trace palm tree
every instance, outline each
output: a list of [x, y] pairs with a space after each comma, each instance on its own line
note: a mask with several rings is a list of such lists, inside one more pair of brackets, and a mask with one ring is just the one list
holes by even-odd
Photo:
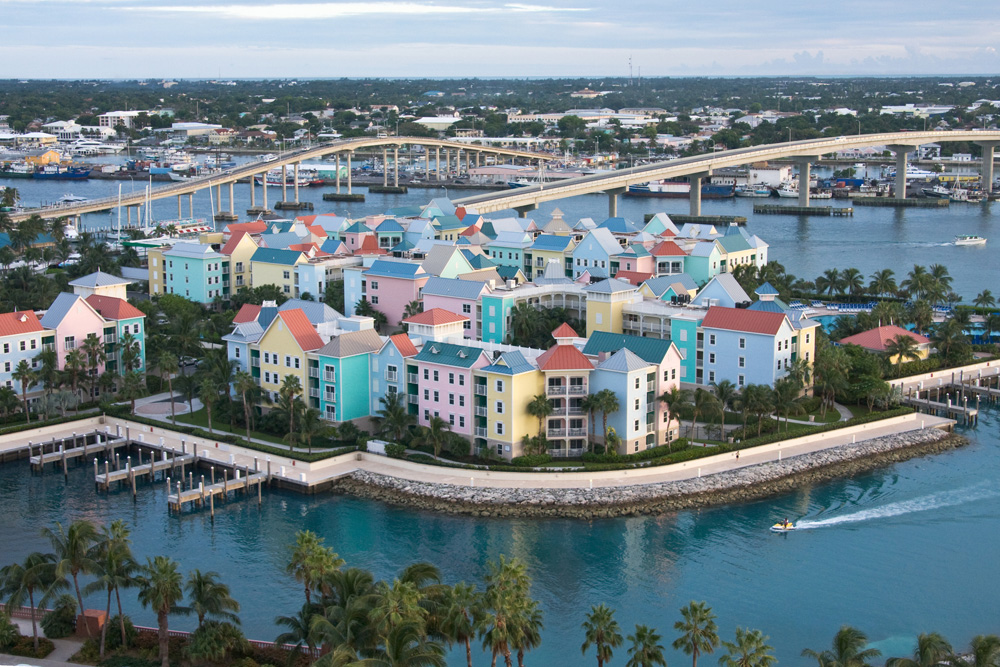
[[177, 356], [168, 350], [160, 353], [157, 363], [161, 376], [161, 380], [165, 376], [167, 382], [170, 395], [171, 411], [171, 418], [172, 422], [176, 423], [176, 414], [173, 389], [173, 375], [179, 372], [179, 365]]
[[906, 657], [891, 657], [886, 662], [886, 667], [937, 667], [943, 663], [948, 662], [953, 655], [953, 649], [949, 642], [938, 633], [921, 633], [918, 637], [915, 651], [912, 658]]
[[789, 416], [794, 415], [802, 414], [804, 409], [799, 399], [799, 394], [800, 388], [791, 378], [782, 378], [775, 382], [772, 394], [773, 406], [776, 413], [785, 417], [785, 430], [788, 431]]
[[962, 667], [996, 667], [1000, 662], [1000, 638], [996, 635], [977, 635], [971, 640], [970, 645], [971, 653], [967, 659], [957, 659], [953, 660]]
[[592, 606], [591, 611], [587, 615], [582, 627], [585, 633], [585, 640], [581, 647], [581, 652], [584, 656], [592, 645], [596, 647], [596, 654], [598, 667], [602, 667], [613, 658], [613, 649], [621, 646], [623, 640], [618, 623], [614, 618], [614, 610], [602, 604], [598, 606]]
[[718, 401], [712, 393], [702, 388], [696, 388], [691, 398], [692, 419], [690, 432], [693, 438], [695, 433], [697, 418], [702, 415], [706, 415], [715, 411], [718, 407]]
[[126, 332], [120, 337], [118, 352], [122, 361], [122, 369], [123, 373], [127, 373], [141, 369], [141, 344], [131, 332]]
[[460, 582], [450, 589], [441, 625], [445, 635], [452, 642], [463, 642], [466, 650], [467, 667], [472, 667], [472, 660], [471, 639], [476, 635], [476, 627], [482, 617], [482, 598], [479, 592], [471, 585]]
[[420, 625], [415, 623], [401, 623], [393, 627], [384, 638], [382, 645], [372, 650], [372, 656], [359, 663], [369, 667], [400, 667], [404, 666], [421, 667], [445, 667], [444, 648], [436, 642], [427, 640]]
[[726, 648], [727, 654], [721, 657], [719, 662], [722, 667], [770, 667], [778, 662], [772, 653], [773, 647], [767, 644], [768, 637], [758, 630], [750, 630], [737, 627], [734, 642], [722, 641], [722, 645]]
[[185, 589], [190, 602], [190, 609], [198, 616], [198, 628], [203, 627], [206, 616], [220, 618], [238, 625], [240, 621], [236, 613], [241, 609], [239, 603], [231, 597], [229, 586], [217, 581], [219, 574], [211, 571], [203, 573], [198, 569], [194, 569], [189, 574]]
[[553, 411], [553, 407], [551, 402], [543, 392], [534, 396], [527, 406], [527, 410], [528, 414], [534, 417], [538, 420], [538, 437], [541, 438], [543, 434], [543, 422]]
[[312, 453], [312, 441], [314, 437], [323, 437], [330, 431], [330, 427], [322, 418], [322, 413], [317, 409], [309, 407], [304, 410], [301, 414], [299, 429], [299, 435], [306, 441], [309, 453]]
[[6, 417], [13, 413], [19, 405], [20, 403], [16, 393], [13, 389], [4, 385], [5, 386], [0, 386], [0, 415]]
[[831, 667], [835, 665], [839, 667], [869, 667], [869, 661], [880, 656], [881, 652], [877, 649], [867, 648], [867, 636], [861, 631], [845, 624], [834, 637], [831, 649], [819, 653], [810, 649], [803, 650], [801, 656], [816, 659], [819, 667]]
[[404, 394], [393, 392], [379, 399], [383, 407], [377, 411], [376, 416], [380, 434], [390, 436], [394, 442], [401, 442], [415, 421], [414, 416], [408, 413]]
[[27, 394], [31, 387], [37, 383], [37, 374], [26, 359], [22, 359], [17, 364], [11, 376], [14, 381], [20, 383], [24, 412], [28, 423], [30, 423], [30, 413], [28, 405]]
[[446, 435], [450, 428], [449, 422], [437, 416], [432, 416], [427, 426], [421, 426], [416, 440], [418, 444], [432, 447], [433, 452], [435, 457], [440, 456], [441, 450], [446, 439]]
[[[105, 591], [107, 595], [106, 610], [106, 618], [110, 618], [112, 594], [117, 595], [119, 618], [122, 635], [122, 645], [125, 646], [127, 640], [122, 613], [119, 589], [131, 586], [134, 581], [134, 574], [137, 568], [132, 556], [128, 538], [129, 532], [123, 520], [117, 520], [108, 527], [102, 529], [100, 541], [95, 548], [97, 568], [94, 573], [97, 579], [83, 588], [84, 595]], [[102, 627], [99, 653], [103, 658], [105, 651], [108, 623], [104, 623]]]
[[1000, 332], [1000, 313], [992, 313], [987, 315], [984, 321], [984, 326], [985, 332], [991, 342], [993, 342], [993, 334], [996, 332]]
[[291, 548], [291, 556], [285, 570], [304, 586], [306, 605], [312, 605], [311, 594], [329, 574], [339, 569], [345, 563], [331, 548], [323, 546], [324, 539], [311, 531], [306, 530], [296, 532], [296, 542]]
[[[611, 389], [603, 389], [596, 393], [599, 404], [599, 408], [602, 415], [602, 437], [606, 445], [608, 431], [607, 422], [608, 414], [618, 412], [620, 408], [620, 404], [617, 396]], [[606, 453], [610, 453], [605, 446]]]
[[312, 650], [315, 645], [313, 639], [312, 622], [314, 617], [319, 614], [318, 605], [305, 604], [294, 616], [279, 616], [275, 619], [275, 623], [288, 629], [275, 638], [275, 644], [279, 646], [288, 645], [295, 646], [297, 654], [303, 645]]
[[89, 382], [89, 391], [92, 399], [94, 394], [94, 386], [97, 379], [96, 370], [107, 361], [107, 357], [104, 344], [99, 337], [93, 334], [89, 334], [80, 346], [87, 360], [87, 375]]
[[60, 375], [58, 365], [58, 355], [54, 349], [43, 349], [39, 354], [34, 357], [34, 361], [38, 362], [39, 368], [37, 377], [47, 395], [51, 394], [53, 390], [57, 388], [60, 383]]
[[492, 655], [491, 667], [495, 667], [498, 656], [503, 656], [506, 667], [512, 667], [511, 650], [519, 638], [519, 618], [530, 605], [530, 580], [521, 561], [515, 558], [508, 560], [502, 553], [497, 561], [489, 561], [484, 579], [487, 585], [483, 598], [483, 616], [479, 626], [479, 632], [484, 649], [489, 649]]
[[929, 267], [930, 275], [942, 289], [946, 291], [950, 289], [952, 284], [952, 279], [946, 266], [941, 264], [934, 264]]
[[209, 376], [205, 376], [201, 381], [199, 388], [199, 397], [206, 411], [208, 431], [212, 433], [212, 409], [219, 396], [219, 388], [214, 379]]
[[628, 648], [629, 659], [625, 667], [653, 667], [657, 666], [666, 667], [666, 663], [663, 653], [664, 647], [659, 643], [661, 636], [652, 628], [637, 623], [634, 634], [627, 636], [632, 645]]
[[[23, 562], [10, 564], [0, 569], [0, 595], [7, 599], [7, 611], [22, 607], [28, 602], [32, 626], [34, 651], [38, 653], [39, 647], [36, 613], [36, 607], [45, 605], [48, 598], [60, 588], [65, 586], [65, 580], [55, 575], [55, 557], [51, 554], [35, 552], [28, 555]], [[35, 593], [40, 595], [39, 604], [35, 604]]]
[[147, 563], [142, 569], [142, 575], [138, 578], [139, 588], [138, 600], [144, 608], [151, 608], [157, 614], [160, 667], [170, 667], [169, 658], [169, 629], [168, 625], [169, 615], [182, 610], [177, 604], [183, 599], [182, 579], [177, 562], [165, 556], [157, 556], [153, 559], [147, 558]]
[[588, 450], [592, 452], [594, 440], [595, 424], [596, 413], [600, 410], [599, 400], [595, 394], [588, 393], [581, 399], [580, 406], [581, 410], [589, 415], [589, 419], [590, 427], [588, 437]]
[[935, 326], [931, 336], [932, 341], [938, 353], [948, 361], [957, 361], [963, 350], [968, 349], [968, 341], [961, 323], [953, 319], [949, 319]]
[[421, 301], [417, 300], [408, 302], [404, 309], [403, 316], [404, 320], [420, 313], [423, 311], [423, 305]]
[[247, 441], [250, 442], [251, 424], [251, 409], [249, 400], [249, 396], [255, 393], [258, 387], [255, 379], [250, 373], [240, 370], [235, 373], [234, 378], [234, 388], [237, 394], [241, 397], [244, 413]]
[[917, 349], [917, 344], [912, 337], [904, 334], [899, 334], [885, 342], [885, 353], [890, 360], [894, 359], [897, 365], [901, 364], [908, 360], [920, 360], [920, 355]]
[[933, 276], [927, 273], [926, 268], [920, 265], [914, 265], [913, 269], [909, 272], [906, 279], [901, 283], [901, 287], [911, 295], [919, 299], [925, 296], [931, 287], [934, 280]]
[[894, 276], [894, 272], [890, 269], [883, 269], [873, 273], [870, 278], [869, 291], [874, 294], [880, 296], [892, 296], [897, 293], [898, 287]]
[[728, 409], [732, 409], [734, 402], [738, 395], [738, 389], [734, 383], [726, 378], [720, 381], [711, 383], [711, 390], [715, 397], [720, 407], [720, 434], [724, 434], [725, 413]]
[[279, 389], [279, 409], [286, 413], [289, 423], [289, 432], [288, 436], [291, 444], [294, 446], [295, 438], [295, 428], [296, 398], [303, 392], [301, 382], [298, 376], [290, 374], [284, 376]]
[[688, 606], [681, 608], [683, 620], [677, 621], [674, 625], [675, 630], [681, 631], [681, 636], [673, 642], [673, 648], [682, 650], [685, 654], [693, 656], [693, 667], [697, 667], [697, 658], [703, 653], [712, 654], [719, 643], [714, 614], [704, 601], [700, 602], [691, 601]]
[[[57, 522], [54, 529], [42, 528], [41, 535], [49, 540], [52, 546], [55, 558], [55, 576], [62, 578], [71, 576], [81, 612], [84, 608], [78, 575], [93, 573], [99, 569], [93, 549], [98, 540], [98, 532], [93, 524], [85, 520], [76, 520], [71, 523], [67, 529]], [[88, 625], [87, 633], [90, 638], [90, 630]]]
[[147, 395], [148, 393], [145, 380], [139, 371], [132, 371], [125, 374], [122, 378], [120, 390], [120, 398], [130, 401], [131, 407], [131, 412], [135, 414], [135, 401]]
[[848, 268], [841, 272], [841, 283], [850, 295], [863, 291], [863, 274], [858, 270], [854, 268]]
[[987, 289], [979, 293], [976, 297], [973, 302], [976, 307], [983, 308], [993, 308], [996, 304], [996, 300], [989, 289]]
[[680, 427], [680, 419], [679, 415], [681, 408], [691, 400], [691, 391], [677, 387], [679, 386], [674, 386], [668, 391], [663, 393], [658, 399], [666, 407], [668, 414], [668, 423], [676, 419]]
[[817, 290], [821, 293], [825, 292], [831, 295], [841, 292], [842, 286], [842, 282], [840, 273], [835, 267], [824, 271], [823, 275], [819, 276], [815, 281]]
[[913, 323], [917, 333], [923, 333], [929, 329], [933, 323], [933, 310], [930, 304], [926, 300], [920, 299], [915, 302], [911, 308], [909, 314], [909, 318]]
[[67, 352], [64, 361], [64, 370], [68, 379], [72, 391], [75, 395], [80, 377], [86, 373], [87, 361], [82, 349], [74, 349]]

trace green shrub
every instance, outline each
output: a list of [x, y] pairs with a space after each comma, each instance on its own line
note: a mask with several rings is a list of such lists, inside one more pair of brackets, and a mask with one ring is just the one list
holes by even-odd
[[[146, 659], [125, 655], [115, 655], [106, 658], [98, 663], [99, 667], [159, 667], [161, 663], [159, 660]], [[109, 634], [111, 629], [109, 627]]]
[[[106, 650], [113, 651], [121, 647], [121, 630], [119, 617], [117, 614], [109, 620], [108, 624], [107, 635], [105, 640], [106, 646]], [[125, 614], [124, 619], [125, 633], [128, 646], [132, 646], [136, 643], [139, 633], [135, 628], [129, 617]]]
[[52, 610], [44, 615], [40, 624], [46, 637], [53, 639], [60, 639], [71, 635], [75, 632], [77, 605], [75, 597], [68, 594], [63, 594], [57, 600]]
[[583, 462], [612, 464], [616, 463], [631, 463], [662, 458], [683, 450], [689, 447], [687, 439], [680, 439], [669, 445], [662, 445], [650, 448], [633, 454], [621, 455], [613, 452], [604, 454], [585, 453], [582, 457]]
[[414, 462], [427, 464], [431, 464], [435, 462], [435, 459], [430, 455], [422, 453], [416, 453], [414, 454], [410, 454], [406, 456], [407, 460]]
[[14, 644], [20, 636], [19, 627], [11, 621], [7, 611], [0, 611], [0, 649]]
[[55, 648], [52, 641], [43, 637], [39, 637], [39, 650], [35, 653], [33, 640], [32, 636], [20, 636], [10, 645], [4, 649], [7, 653], [17, 656], [41, 659], [49, 655]]
[[406, 457], [406, 449], [405, 445], [394, 443], [389, 443], [385, 445], [385, 454], [391, 458], [402, 459]]
[[70, 659], [73, 662], [95, 665], [99, 662], [100, 658], [99, 645], [97, 640], [92, 638], [85, 641], [81, 647]]
[[152, 394], [157, 394], [164, 390], [164, 384], [163, 379], [156, 375], [146, 375], [146, 383], [148, 391]]
[[548, 454], [535, 454], [533, 455], [526, 455], [513, 458], [510, 462], [511, 466], [524, 467], [537, 467], [545, 465], [552, 462], [552, 457]]

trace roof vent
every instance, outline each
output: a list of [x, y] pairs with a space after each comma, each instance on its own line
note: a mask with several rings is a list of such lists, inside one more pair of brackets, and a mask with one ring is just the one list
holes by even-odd
[[463, 359], [468, 357], [466, 356], [468, 356], [465, 350], [461, 350], [458, 352], [458, 356]]
[[27, 318], [28, 319], [26, 315], [22, 314], [19, 319], [19, 321], [23, 323], [27, 322]]
[[431, 346], [430, 351], [433, 354], [437, 354], [439, 353], [439, 349], [435, 346]]

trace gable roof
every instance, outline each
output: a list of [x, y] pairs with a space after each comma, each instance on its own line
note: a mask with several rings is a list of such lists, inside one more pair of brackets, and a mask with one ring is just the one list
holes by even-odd
[[637, 258], [650, 256], [651, 253], [648, 251], [641, 245], [633, 243], [623, 250], [620, 254], [621, 257], [635, 257]]
[[364, 236], [360, 247], [355, 251], [354, 255], [382, 255], [387, 254], [385, 250], [379, 247], [377, 238], [373, 235]]
[[43, 327], [36, 315], [33, 311], [18, 311], [6, 313], [0, 313], [0, 336], [10, 336], [43, 331]]
[[[45, 329], [56, 329], [66, 317], [78, 300], [86, 303], [80, 295], [64, 292], [59, 294], [39, 321]], [[100, 318], [100, 314], [95, 311], [93, 311], [96, 317]], [[86, 305], [93, 310], [88, 304]]]
[[686, 273], [671, 274], [648, 279], [643, 283], [658, 297], [662, 296], [667, 290], [676, 285], [688, 291], [697, 289], [697, 285], [693, 279]]
[[420, 292], [424, 295], [431, 295], [449, 297], [470, 300], [477, 300], [487, 283], [473, 280], [464, 280], [456, 278], [443, 278], [432, 275], [425, 284]]
[[86, 302], [91, 306], [103, 317], [110, 320], [118, 320], [138, 318], [144, 318], [145, 314], [134, 306], [123, 299], [115, 297], [99, 295], [94, 294], [85, 298]]
[[247, 304], [243, 304], [235, 316], [233, 322], [235, 324], [239, 324], [252, 321], [256, 321], [261, 309], [261, 305]]
[[255, 251], [251, 257], [251, 262], [259, 262], [284, 265], [293, 266], [299, 262], [303, 255], [302, 251], [284, 249], [260, 247]]
[[641, 370], [648, 368], [649, 364], [627, 348], [623, 348], [613, 354], [598, 365], [597, 369], [618, 372], [629, 372]]
[[225, 245], [221, 248], [220, 253], [224, 255], [231, 255], [235, 250], [244, 237], [248, 236], [248, 233], [244, 231], [239, 231], [232, 235]]
[[69, 282], [68, 285], [74, 287], [84, 287], [93, 288], [110, 286], [126, 285], [132, 283], [129, 280], [100, 271], [98, 271], [81, 277]]
[[372, 264], [364, 273], [368, 276], [378, 276], [408, 279], [417, 279], [428, 275], [424, 270], [420, 263], [404, 261], [380, 260], [375, 260]]
[[441, 308], [432, 308], [432, 309], [419, 313], [401, 321], [407, 324], [416, 324], [434, 326], [470, 320], [467, 316], [456, 314]]
[[597, 331], [591, 334], [582, 352], [587, 356], [597, 356], [603, 353], [614, 352], [623, 349], [627, 349], [646, 362], [659, 365], [664, 359], [672, 344], [669, 340]]
[[569, 324], [564, 322], [559, 325], [551, 334], [553, 338], [577, 338], [578, 334]]
[[623, 217], [612, 217], [607, 219], [598, 226], [598, 228], [606, 229], [613, 233], [624, 234], [632, 234], [641, 231], [639, 226]]
[[306, 315], [301, 309], [291, 309], [284, 311], [279, 311], [276, 319], [281, 320], [285, 325], [299, 346], [304, 351], [312, 351], [323, 347], [323, 342]]
[[854, 344], [869, 350], [882, 352], [886, 351], [887, 343], [892, 340], [898, 335], [906, 336], [914, 340], [917, 345], [925, 345], [930, 343], [930, 339], [895, 325], [887, 325], [874, 328], [845, 338], [839, 341], [840, 345]]
[[528, 362], [520, 351], [509, 351], [501, 354], [489, 365], [482, 368], [481, 370], [488, 372], [506, 375], [515, 375], [527, 372], [531, 372], [535, 370], [535, 366]]
[[612, 278], [608, 278], [584, 287], [584, 292], [609, 294], [629, 291], [634, 291], [635, 287], [630, 283]]
[[398, 232], [401, 233], [405, 231], [403, 227], [393, 218], [387, 218], [380, 223], [375, 229], [376, 233], [394, 233]]
[[341, 358], [376, 352], [382, 347], [382, 338], [372, 329], [365, 329], [357, 331], [345, 332], [333, 338], [316, 352], [318, 355]]
[[414, 357], [415, 360], [463, 368], [472, 368], [484, 353], [482, 348], [437, 342], [429, 342], [424, 345], [422, 350]]
[[572, 236], [556, 236], [547, 234], [543, 234], [538, 236], [530, 247], [531, 250], [555, 252], [564, 252], [573, 242]]
[[279, 312], [290, 310], [297, 308], [302, 310], [311, 323], [315, 325], [328, 322], [337, 322], [343, 315], [324, 302], [320, 301], [309, 301], [301, 299], [290, 299], [277, 308]]
[[718, 306], [712, 306], [708, 310], [702, 322], [701, 327], [706, 329], [710, 328], [758, 334], [775, 335], [786, 320], [784, 313], [776, 313]]
[[650, 250], [650, 253], [655, 256], [686, 256], [687, 254], [674, 241], [662, 241]]
[[243, 223], [233, 223], [226, 226], [225, 231], [230, 234], [235, 234], [238, 232], [243, 232], [253, 234], [260, 234], [267, 230], [268, 226], [268, 222], [261, 220]]
[[403, 357], [410, 357], [417, 354], [417, 350], [412, 341], [407, 334], [396, 334], [391, 336], [387, 339], [386, 344], [391, 343], [394, 345]]
[[588, 239], [593, 239], [605, 253], [611, 256], [617, 255], [622, 250], [621, 246], [617, 240], [607, 228], [597, 228], [590, 231], [581, 241], [577, 246], [577, 250], [581, 248], [586, 244]]
[[573, 370], [593, 370], [593, 364], [573, 345], [557, 345], [553, 346], [537, 358], [538, 367], [544, 371]]
[[700, 303], [703, 294], [713, 285], [717, 285], [722, 288], [731, 299], [736, 303], [751, 301], [749, 296], [735, 278], [729, 273], [719, 273], [709, 280], [696, 296], [695, 301], [696, 304]]
[[779, 291], [770, 284], [770, 282], [765, 282], [754, 290], [755, 294], [759, 296], [768, 295], [778, 295]]

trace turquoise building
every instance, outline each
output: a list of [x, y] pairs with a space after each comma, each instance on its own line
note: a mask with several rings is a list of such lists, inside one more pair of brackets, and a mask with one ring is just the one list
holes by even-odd
[[229, 257], [218, 252], [210, 245], [185, 242], [180, 242], [163, 252], [165, 293], [175, 294], [202, 304], [211, 304], [216, 297], [228, 300], [230, 291], [229, 280]]
[[340, 334], [310, 356], [308, 366], [310, 404], [319, 409], [324, 419], [335, 422], [340, 422], [369, 416], [369, 403], [373, 379], [370, 373], [370, 355], [379, 351], [382, 346], [382, 340], [372, 328]]

